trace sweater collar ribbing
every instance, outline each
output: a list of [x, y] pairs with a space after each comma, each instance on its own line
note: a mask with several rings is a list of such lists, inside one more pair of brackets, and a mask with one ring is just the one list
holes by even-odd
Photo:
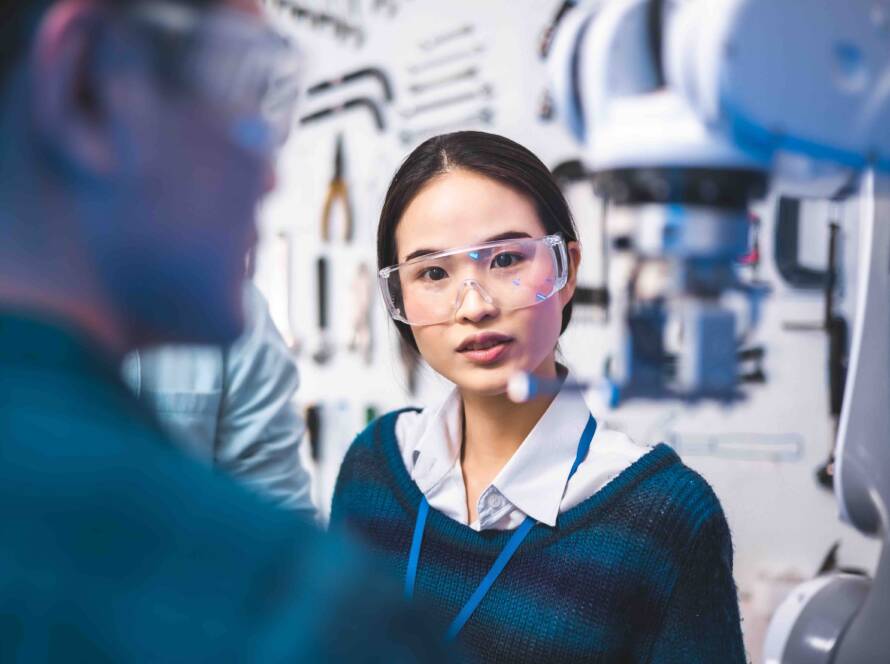
[[[538, 522], [523, 544], [523, 549], [544, 545], [588, 524], [645, 479], [662, 470], [682, 462], [667, 444], [659, 444], [623, 471], [594, 495], [560, 515], [554, 528]], [[403, 462], [395, 432], [395, 423], [403, 409], [388, 414], [380, 418], [373, 428], [374, 446], [384, 459], [386, 470], [397, 497], [411, 519], [415, 519], [423, 494], [411, 477]], [[443, 538], [460, 543], [461, 547], [467, 550], [474, 550], [487, 555], [496, 555], [512, 534], [513, 530], [487, 530], [479, 532], [442, 514], [431, 509], [426, 526], [428, 537]]]

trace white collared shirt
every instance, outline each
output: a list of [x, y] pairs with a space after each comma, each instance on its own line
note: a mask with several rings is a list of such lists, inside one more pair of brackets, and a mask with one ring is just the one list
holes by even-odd
[[519, 448], [486, 489], [481, 492], [477, 505], [478, 519], [469, 525], [465, 486], [461, 469], [462, 401], [455, 388], [437, 409], [401, 413], [396, 423], [396, 435], [404, 463], [414, 481], [432, 507], [452, 519], [477, 530], [517, 528], [528, 515], [547, 526], [554, 526], [558, 515], [587, 499], [651, 449], [635, 443], [622, 433], [598, 425], [587, 456], [568, 483], [568, 475], [576, 457], [579, 441], [591, 413], [580, 392], [566, 389], [561, 390]]

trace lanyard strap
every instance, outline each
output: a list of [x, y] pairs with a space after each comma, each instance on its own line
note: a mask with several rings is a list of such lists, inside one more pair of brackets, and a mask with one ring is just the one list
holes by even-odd
[[[523, 541], [537, 523], [532, 517], [527, 516], [520, 526], [516, 529], [486, 575], [451, 624], [446, 635], [447, 640], [453, 640], [464, 626], [515, 553]], [[405, 595], [408, 600], [413, 597], [420, 554], [426, 521], [430, 507], [424, 495], [419, 506], [408, 562], [405, 584]], [[596, 421], [590, 415], [580, 440], [575, 460], [568, 476], [569, 480], [575, 474], [581, 462], [586, 458], [596, 427]]]
[[409, 557], [405, 587], [405, 597], [410, 600], [413, 596], [420, 551], [423, 537], [424, 529], [429, 510], [429, 505], [424, 495], [419, 507]]

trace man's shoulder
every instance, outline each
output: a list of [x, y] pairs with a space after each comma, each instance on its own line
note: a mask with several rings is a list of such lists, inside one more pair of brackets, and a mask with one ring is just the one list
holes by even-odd
[[[2, 445], [0, 520], [16, 535], [0, 545], [8, 559], [18, 561], [14, 572], [36, 602], [65, 603], [77, 614], [92, 619], [111, 605], [126, 623], [128, 636], [152, 653], [171, 649], [151, 639], [181, 639], [184, 654], [192, 644], [205, 654], [212, 650], [202, 630], [242, 628], [263, 609], [256, 596], [263, 578], [285, 579], [299, 588], [300, 559], [313, 554], [321, 544], [309, 526], [263, 503], [225, 477], [219, 476], [186, 456], [143, 413], [122, 385], [78, 375], [43, 372], [43, 384], [15, 391], [0, 380], [0, 398], [17, 407], [0, 409]], [[55, 580], [51, 585], [39, 585], [48, 574]], [[49, 617], [28, 624], [44, 625]], [[16, 377], [26, 380], [27, 370]]]
[[[234, 523], [223, 526], [230, 511], [233, 523], [253, 510], [258, 514], [246, 521], [254, 524], [257, 515], [275, 521], [276, 511], [236, 485], [180, 451], [179, 446], [167, 436], [153, 418], [122, 384], [81, 374], [53, 372], [33, 373], [24, 371], [17, 376], [31, 385], [0, 383], [0, 398], [11, 407], [0, 409], [0, 428], [3, 432], [3, 454], [8, 463], [0, 465], [0, 478], [33, 486], [35, 495], [22, 496], [23, 510], [51, 510], [68, 494], [86, 510], [113, 505], [116, 514], [130, 513], [132, 527], [152, 528], [171, 533], [193, 517], [206, 516], [219, 527], [218, 538], [228, 538], [247, 526]], [[213, 529], [208, 529], [204, 535], [213, 536]]]

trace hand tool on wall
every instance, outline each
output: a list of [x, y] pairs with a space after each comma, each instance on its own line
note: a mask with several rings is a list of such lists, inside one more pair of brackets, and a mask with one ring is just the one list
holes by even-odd
[[354, 301], [354, 308], [353, 331], [348, 347], [350, 351], [358, 352], [365, 364], [370, 365], [372, 360], [371, 306], [374, 286], [370, 270], [367, 264], [363, 262], [358, 267], [352, 286]]
[[453, 63], [456, 61], [474, 56], [485, 52], [485, 46], [481, 44], [477, 44], [469, 49], [449, 53], [449, 54], [426, 60], [407, 67], [408, 74], [416, 74], [431, 69]]
[[379, 409], [376, 405], [372, 404], [367, 404], [365, 408], [364, 414], [365, 420], [365, 424], [369, 424], [379, 417]]
[[309, 441], [311, 457], [313, 461], [318, 462], [321, 456], [321, 430], [322, 424], [321, 411], [321, 407], [315, 403], [306, 407], [304, 416], [308, 440]]
[[324, 11], [319, 11], [293, 0], [267, 0], [268, 3], [288, 13], [298, 21], [305, 21], [314, 29], [323, 29], [331, 26], [336, 37], [343, 40], [351, 39], [356, 47], [363, 45], [365, 38], [364, 29], [339, 17]]
[[738, 350], [739, 381], [747, 383], [767, 383], [767, 378], [763, 365], [766, 355], [766, 348], [762, 346], [755, 346], [748, 348], [742, 348]]
[[763, 224], [760, 216], [751, 212], [749, 215], [750, 227], [751, 247], [749, 253], [742, 257], [739, 262], [749, 274], [749, 278], [759, 281], [759, 273], [762, 266], [761, 237]]
[[313, 96], [349, 83], [367, 78], [372, 78], [377, 80], [381, 87], [384, 99], [388, 102], [393, 101], [393, 89], [388, 75], [382, 68], [376, 67], [364, 67], [346, 73], [328, 80], [321, 81], [310, 86], [307, 90], [308, 95]]
[[476, 66], [471, 66], [463, 70], [439, 78], [412, 84], [408, 86], [409, 91], [415, 94], [422, 93], [437, 88], [473, 78], [480, 72]]
[[487, 99], [491, 97], [493, 90], [492, 85], [486, 84], [477, 90], [473, 90], [463, 93], [441, 98], [436, 100], [417, 105], [413, 107], [399, 112], [403, 117], [410, 118], [418, 114], [431, 111], [472, 100], [480, 98]]
[[376, 100], [369, 97], [356, 97], [330, 107], [319, 110], [305, 116], [300, 119], [300, 124], [310, 124], [325, 118], [358, 108], [364, 108], [370, 112], [374, 119], [376, 127], [380, 132], [385, 131], [386, 126], [383, 114]]
[[[542, 32], [539, 45], [539, 56], [546, 61], [549, 55], [555, 35], [561, 23], [570, 10], [577, 4], [577, 0], [564, 0], [555, 13], [549, 24]], [[547, 122], [552, 121], [555, 116], [555, 103], [551, 91], [548, 87], [542, 91], [538, 106], [538, 119]]]
[[312, 356], [313, 360], [318, 364], [322, 365], [327, 363], [333, 355], [334, 349], [330, 338], [328, 314], [328, 270], [327, 259], [323, 256], [318, 256], [316, 265], [317, 281], [318, 328], [319, 335], [318, 344]]
[[374, 0], [372, 8], [373, 12], [378, 12], [385, 11], [388, 17], [393, 18], [398, 12], [399, 6], [396, 0]]
[[434, 36], [419, 43], [419, 47], [423, 50], [431, 50], [443, 44], [474, 33], [474, 26], [469, 24]]
[[783, 330], [796, 332], [823, 331], [828, 334], [828, 365], [829, 413], [834, 423], [828, 459], [817, 467], [815, 474], [818, 483], [829, 490], [833, 489], [835, 470], [835, 449], [837, 429], [842, 408], [849, 354], [848, 343], [848, 325], [846, 319], [835, 312], [835, 300], [839, 270], [840, 210], [838, 203], [832, 204], [829, 214], [828, 262], [825, 270], [817, 270], [801, 265], [798, 255], [798, 225], [800, 214], [800, 200], [780, 198], [776, 235], [776, 258], [777, 266], [784, 279], [793, 286], [805, 289], [822, 288], [824, 300], [823, 317], [821, 321], [795, 321], [783, 323]]
[[564, 0], [558, 8], [550, 22], [542, 33], [539, 46], [539, 54], [541, 58], [547, 58], [553, 43], [553, 39], [560, 24], [570, 10], [574, 8], [578, 0]]
[[805, 443], [803, 435], [796, 433], [775, 434], [769, 433], [697, 433], [675, 431], [665, 431], [662, 440], [682, 456], [703, 456], [719, 458], [734, 461], [754, 461], [778, 463], [798, 463], [804, 458]]
[[538, 103], [538, 111], [537, 115], [538, 119], [544, 122], [552, 121], [555, 117], [555, 106], [552, 94], [549, 90], [542, 91], [540, 99]]
[[[848, 326], [845, 318], [835, 313], [834, 301], [836, 288], [838, 268], [838, 251], [840, 224], [833, 220], [829, 227], [829, 257], [827, 273], [827, 280], [824, 293], [824, 321], [829, 343], [828, 363], [829, 407], [836, 434], [843, 403], [843, 397], [849, 360], [848, 345]], [[837, 436], [833, 434], [831, 447], [827, 461], [816, 469], [816, 478], [820, 485], [832, 489], [834, 485], [836, 444]]]
[[400, 138], [403, 144], [410, 144], [423, 137], [431, 136], [442, 133], [464, 129], [467, 125], [482, 124], [486, 125], [491, 123], [494, 118], [494, 113], [492, 109], [485, 107], [473, 114], [463, 118], [447, 123], [435, 126], [427, 127], [416, 130], [405, 130], [400, 133]]
[[779, 201], [775, 226], [774, 248], [776, 266], [780, 274], [787, 283], [797, 289], [816, 290], [824, 288], [827, 278], [827, 271], [813, 269], [802, 264], [799, 255], [800, 251], [799, 246], [800, 242], [799, 231], [801, 212], [801, 200], [782, 196]]
[[340, 203], [343, 208], [343, 222], [342, 239], [349, 243], [353, 236], [353, 220], [351, 203], [349, 199], [349, 191], [344, 174], [344, 151], [342, 135], [338, 135], [336, 144], [333, 175], [329, 184], [322, 212], [320, 233], [322, 241], [327, 242], [331, 240], [331, 222], [332, 214], [335, 204]]

